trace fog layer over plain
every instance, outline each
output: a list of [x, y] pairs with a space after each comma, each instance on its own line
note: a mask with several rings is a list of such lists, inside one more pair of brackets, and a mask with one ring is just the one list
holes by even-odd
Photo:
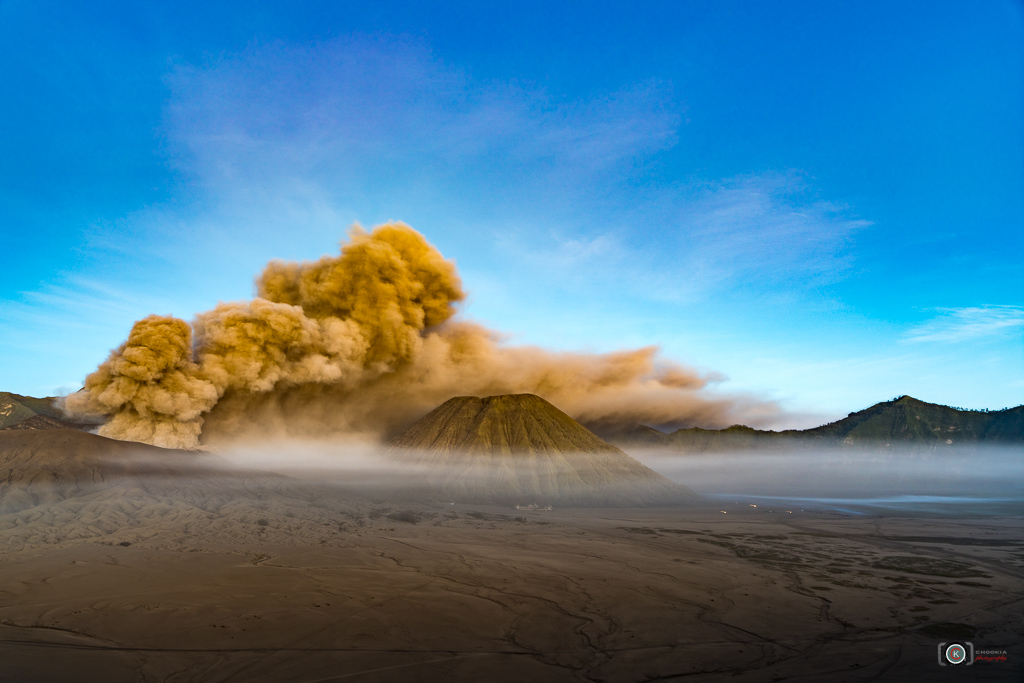
[[281, 440], [261, 447], [235, 446], [217, 450], [215, 455], [198, 456], [203, 465], [222, 474], [250, 477], [273, 472], [302, 485], [329, 486], [341, 493], [359, 498], [391, 501], [495, 504], [506, 506], [600, 506], [693, 504], [697, 497], [684, 486], [677, 485], [630, 458], [602, 452], [489, 454], [455, 452], [441, 456], [436, 452], [417, 449], [384, 449], [368, 444], [299, 440]]
[[740, 493], [756, 496], [783, 496], [821, 498], [867, 498], [902, 495], [1024, 499], [1024, 458], [1019, 447], [978, 446], [937, 448], [891, 447], [887, 449], [845, 447], [815, 448], [796, 443], [791, 450], [765, 453], [753, 451], [705, 454], [682, 454], [663, 450], [635, 448], [627, 449], [633, 456], [655, 471], [702, 494]]

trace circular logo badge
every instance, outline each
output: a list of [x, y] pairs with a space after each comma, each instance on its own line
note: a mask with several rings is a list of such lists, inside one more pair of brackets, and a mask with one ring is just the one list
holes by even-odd
[[945, 658], [952, 664], [959, 664], [965, 661], [967, 654], [965, 649], [961, 644], [954, 643], [945, 649]]

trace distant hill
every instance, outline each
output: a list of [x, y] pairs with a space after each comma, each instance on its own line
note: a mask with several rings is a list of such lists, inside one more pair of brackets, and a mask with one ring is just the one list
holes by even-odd
[[930, 448], [987, 444], [1003, 445], [1024, 443], [1024, 405], [997, 411], [967, 411], [924, 402], [907, 395], [887, 402], [882, 402], [832, 423], [806, 430], [765, 431], [737, 425], [721, 430], [694, 428], [683, 429], [666, 434], [642, 425], [607, 437], [612, 441], [625, 446], [657, 447], [691, 453], [855, 446], [873, 448], [887, 448], [899, 445]]
[[145, 444], [114, 440], [73, 429], [8, 429], [0, 431], [0, 515], [41, 504], [58, 502], [66, 497], [109, 485], [114, 478], [139, 475], [189, 476], [199, 471], [193, 453], [163, 449]]
[[547, 401], [531, 394], [484, 397], [455, 397], [436, 408], [392, 441], [388, 452], [393, 456], [424, 468], [425, 480], [444, 497], [454, 501], [511, 504], [633, 505], [675, 503], [695, 499], [693, 493], [650, 470], [614, 446], [607, 443]]
[[825, 439], [838, 439], [847, 444], [859, 444], [885, 442], [893, 443], [898, 442], [930, 445], [988, 443], [1024, 443], [1024, 405], [999, 411], [965, 411], [945, 406], [927, 403], [908, 396], [904, 396], [892, 401], [877, 404], [833, 423], [800, 432], [806, 436]]
[[93, 425], [84, 425], [70, 422], [56, 406], [54, 397], [40, 398], [29, 397], [7, 392], [0, 392], [0, 431], [7, 430], [20, 430], [79, 429], [87, 428]]

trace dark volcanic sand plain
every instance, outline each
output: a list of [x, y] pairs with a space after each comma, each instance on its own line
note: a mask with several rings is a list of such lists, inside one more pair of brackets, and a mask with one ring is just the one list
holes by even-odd
[[[1024, 522], [1017, 516], [862, 516], [721, 505], [666, 508], [566, 508], [527, 510], [488, 506], [411, 503], [331, 483], [324, 475], [311, 480], [230, 470], [112, 469], [90, 456], [77, 459], [73, 474], [52, 465], [24, 473], [24, 449], [8, 448], [0, 483], [0, 590], [0, 681], [259, 681], [312, 683], [316, 681], [867, 681], [1021, 680], [1024, 662]], [[971, 640], [977, 648], [1007, 650], [1008, 661], [945, 669], [936, 662], [939, 641]]]

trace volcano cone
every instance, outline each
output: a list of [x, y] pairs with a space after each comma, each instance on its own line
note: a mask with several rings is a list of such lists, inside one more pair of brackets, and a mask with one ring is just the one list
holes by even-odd
[[547, 401], [531, 393], [484, 397], [455, 397], [436, 408], [391, 442], [390, 455], [424, 466], [431, 487], [453, 502], [534, 505], [648, 505], [675, 504], [695, 500], [693, 492], [659, 475], [600, 438]]

